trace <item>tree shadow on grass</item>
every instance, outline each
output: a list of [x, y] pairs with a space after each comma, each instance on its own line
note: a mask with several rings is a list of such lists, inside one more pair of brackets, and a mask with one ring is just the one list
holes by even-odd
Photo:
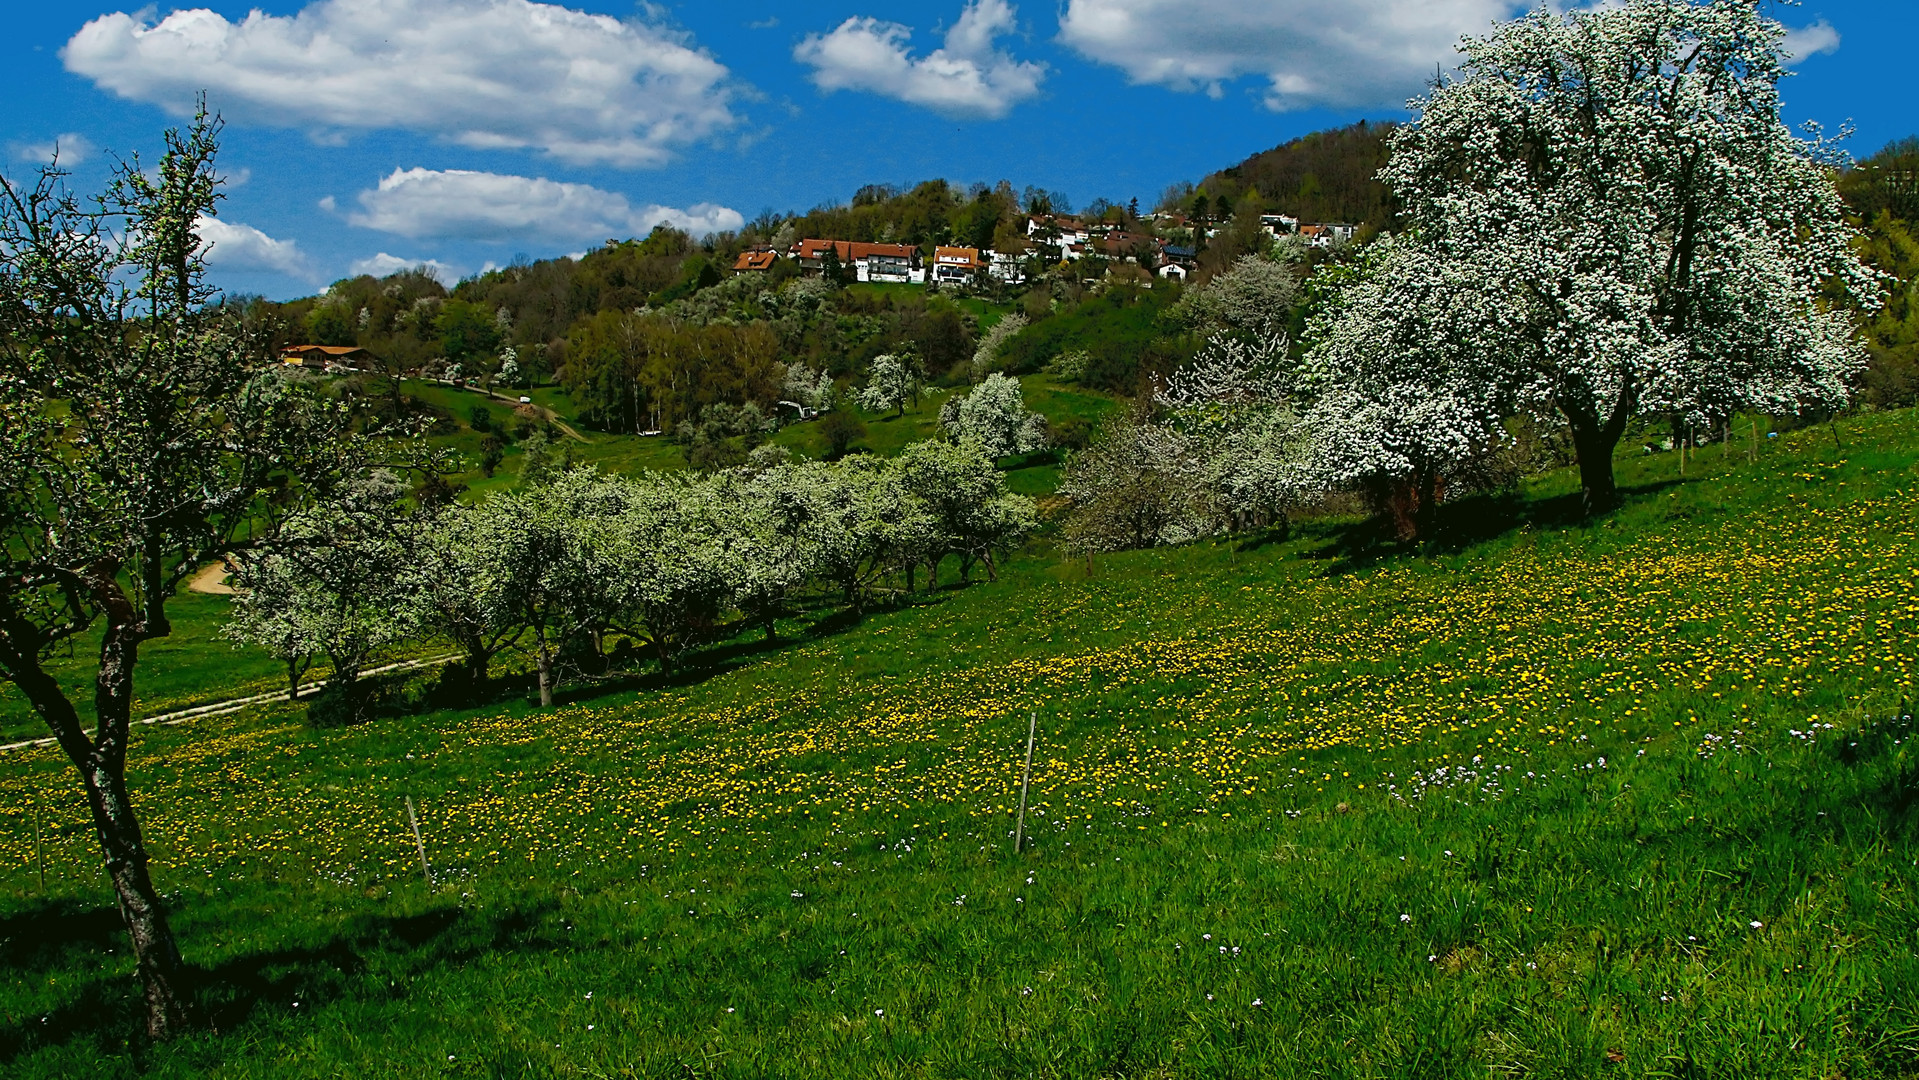
[[[358, 918], [319, 942], [244, 954], [191, 972], [189, 988], [205, 1025], [216, 1032], [232, 1031], [268, 1009], [297, 1015], [356, 997], [403, 998], [412, 979], [436, 969], [461, 965], [490, 954], [539, 952], [569, 947], [563, 936], [543, 930], [540, 907], [522, 906], [491, 914], [464, 908], [444, 908], [410, 915]], [[137, 1068], [151, 1047], [144, 1028], [144, 999], [130, 965], [112, 965], [112, 970], [95, 975], [51, 1008], [26, 1016], [0, 1016], [0, 1067], [41, 1050], [77, 1043], [92, 1045], [102, 1056], [132, 1055]], [[98, 951], [125, 941], [117, 910], [109, 906], [86, 908], [56, 901], [0, 918], [9, 965], [19, 956], [47, 968], [62, 951]]]
[[68, 898], [56, 898], [34, 907], [0, 916], [0, 966], [11, 972], [35, 972], [60, 966], [74, 952], [93, 954], [123, 947], [125, 943], [125, 928], [117, 909], [109, 905], [87, 905]]
[[928, 592], [871, 601], [857, 608], [822, 603], [800, 614], [812, 616], [801, 629], [769, 640], [749, 625], [736, 625], [732, 634], [716, 642], [687, 651], [670, 672], [657, 667], [613, 671], [571, 683], [555, 695], [555, 704], [572, 704], [620, 694], [682, 688], [697, 685], [745, 667], [762, 658], [853, 630], [873, 615], [942, 603], [945, 593], [978, 585], [979, 581], [949, 584]]
[[[1443, 504], [1437, 513], [1432, 537], [1414, 541], [1397, 540], [1380, 518], [1304, 523], [1297, 528], [1298, 535], [1325, 541], [1300, 552], [1303, 559], [1324, 563], [1323, 576], [1338, 576], [1369, 568], [1388, 559], [1411, 554], [1450, 555], [1528, 529], [1543, 533], [1585, 529], [1611, 515], [1587, 516], [1579, 492], [1530, 499], [1514, 491], [1476, 495]], [[1620, 510], [1690, 481], [1665, 479], [1646, 483], [1619, 486]]]

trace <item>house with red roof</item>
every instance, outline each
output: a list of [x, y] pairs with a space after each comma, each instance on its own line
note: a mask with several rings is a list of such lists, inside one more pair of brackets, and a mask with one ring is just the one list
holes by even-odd
[[750, 272], [763, 272], [771, 270], [777, 261], [778, 254], [770, 250], [750, 250], [741, 253], [732, 268], [735, 273]]
[[939, 284], [960, 284], [972, 280], [978, 272], [986, 268], [987, 264], [979, 249], [968, 247], [941, 247], [936, 248], [933, 264], [931, 268], [931, 280]]
[[919, 260], [917, 248], [907, 245], [812, 239], [804, 239], [795, 248], [792, 253], [799, 261], [803, 273], [820, 273], [827, 250], [834, 250], [842, 266], [854, 266], [858, 281], [916, 283]]

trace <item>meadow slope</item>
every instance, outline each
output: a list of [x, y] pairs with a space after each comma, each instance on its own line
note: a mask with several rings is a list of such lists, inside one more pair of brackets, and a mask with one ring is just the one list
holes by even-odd
[[[316, 732], [277, 708], [140, 735], [131, 772], [165, 889], [217, 1031], [156, 1048], [137, 1039], [136, 990], [71, 779], [51, 750], [0, 757], [0, 1060], [9, 1075], [298, 1076], [1464, 1076], [1468, 1075], [1907, 1076], [1919, 1072], [1919, 933], [1910, 708], [1919, 655], [1919, 417], [1883, 412], [1745, 447], [1711, 447], [1683, 480], [1671, 455], [1621, 460], [1630, 504], [1602, 522], [1571, 523], [1566, 473], [1454, 509], [1457, 543], [1416, 553], [1372, 544], [1352, 522], [1317, 522], [1283, 543], [1214, 543], [1068, 564], [1033, 555], [990, 582], [861, 619], [793, 620], [785, 644], [742, 639], [710, 648], [691, 677], [586, 697], [544, 715], [518, 704]], [[1039, 716], [1026, 853], [1010, 850], [1028, 714]], [[405, 814], [416, 803], [433, 877], [425, 883]]]

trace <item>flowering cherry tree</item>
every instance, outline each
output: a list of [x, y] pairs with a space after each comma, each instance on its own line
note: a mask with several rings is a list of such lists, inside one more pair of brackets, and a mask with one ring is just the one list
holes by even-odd
[[916, 356], [886, 354], [877, 357], [872, 361], [867, 384], [859, 393], [859, 403], [868, 410], [874, 412], [896, 411], [896, 415], [902, 415], [909, 401], [916, 401], [921, 387], [921, 374]]
[[1414, 241], [1386, 238], [1370, 246], [1355, 265], [1337, 269], [1338, 285], [1308, 331], [1313, 342], [1299, 380], [1309, 404], [1299, 422], [1298, 484], [1310, 489], [1357, 489], [1390, 518], [1399, 538], [1412, 539], [1427, 530], [1449, 478], [1509, 439], [1502, 420], [1513, 406], [1507, 382], [1484, 363], [1485, 342], [1499, 339], [1506, 313], [1499, 284], [1480, 277], [1470, 265], [1447, 260]]
[[[1461, 71], [1412, 104], [1420, 117], [1394, 134], [1392, 158], [1381, 175], [1403, 201], [1410, 242], [1445, 268], [1425, 275], [1464, 283], [1482, 306], [1470, 348], [1452, 351], [1447, 370], [1425, 375], [1433, 387], [1491, 386], [1506, 407], [1565, 419], [1577, 450], [1588, 509], [1616, 501], [1611, 454], [1633, 416], [1656, 411], [1699, 422], [1743, 408], [1779, 410], [1840, 405], [1865, 356], [1847, 315], [1820, 302], [1823, 288], [1869, 303], [1877, 285], [1852, 252], [1824, 141], [1797, 139], [1781, 121], [1778, 83], [1785, 76], [1784, 27], [1760, 13], [1758, 0], [1627, 0], [1622, 4], [1559, 14], [1543, 9], [1462, 44]], [[1347, 336], [1403, 332], [1402, 304], [1348, 307]]]
[[1045, 417], [1026, 409], [1019, 380], [996, 372], [988, 375], [969, 393], [952, 395], [942, 406], [940, 420], [945, 431], [957, 441], [974, 441], [990, 459], [1039, 451], [1048, 444]]
[[1285, 512], [1299, 501], [1312, 475], [1302, 467], [1301, 434], [1296, 403], [1301, 384], [1286, 334], [1273, 322], [1258, 333], [1224, 330], [1212, 337], [1190, 363], [1173, 372], [1153, 398], [1169, 426], [1177, 431], [1189, 463], [1186, 471], [1215, 512], [1234, 528], [1264, 527], [1284, 522]]

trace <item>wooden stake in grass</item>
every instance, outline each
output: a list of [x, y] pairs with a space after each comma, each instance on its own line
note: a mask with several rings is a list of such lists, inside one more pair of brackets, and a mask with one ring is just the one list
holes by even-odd
[[1749, 454], [1749, 463], [1756, 463], [1758, 441], [1757, 422], [1756, 415], [1751, 418], [1751, 446]]
[[428, 886], [432, 886], [432, 880], [426, 853], [421, 835], [413, 802], [409, 795], [405, 800], [410, 825], [415, 841], [424, 876]]
[[1023, 828], [1028, 799], [1031, 766], [1036, 732], [1036, 711], [1029, 713], [1029, 735], [1026, 747], [1019, 811], [1016, 829], [1015, 854], [1021, 853], [1023, 845]]

